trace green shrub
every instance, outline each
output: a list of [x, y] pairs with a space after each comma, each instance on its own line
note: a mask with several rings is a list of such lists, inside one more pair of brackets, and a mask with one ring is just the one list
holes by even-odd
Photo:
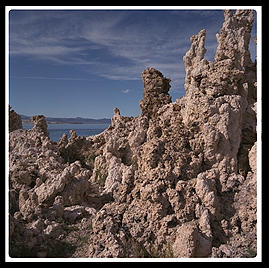
[[136, 241], [131, 241], [131, 242], [135, 257], [140, 258], [174, 258], [173, 252], [172, 248], [170, 244], [168, 244], [166, 249], [164, 250], [166, 251], [159, 251], [153, 248], [152, 248], [149, 250], [148, 250], [140, 243]]
[[101, 168], [98, 168], [96, 171], [96, 178], [95, 178], [98, 182], [100, 185], [104, 186], [105, 184], [106, 179], [108, 175], [105, 171], [104, 173]]
[[251, 248], [248, 248], [247, 255], [246, 253], [246, 258], [253, 258], [257, 256], [257, 252]]
[[93, 169], [94, 168], [94, 164], [96, 156], [95, 153], [91, 153], [91, 154], [87, 156], [86, 161], [89, 166], [89, 167]]

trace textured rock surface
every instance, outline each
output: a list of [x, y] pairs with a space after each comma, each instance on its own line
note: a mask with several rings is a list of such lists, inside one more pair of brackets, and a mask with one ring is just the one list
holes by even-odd
[[161, 72], [151, 67], [148, 67], [142, 74], [142, 78], [144, 86], [143, 100], [141, 100], [140, 105], [142, 113], [142, 115], [146, 115], [150, 118], [154, 117], [160, 107], [171, 102], [171, 98], [168, 92], [170, 88], [170, 84], [169, 84], [171, 80], [164, 77]]
[[32, 121], [34, 125], [34, 130], [35, 128], [38, 132], [39, 131], [43, 132], [45, 136], [48, 136], [47, 123], [45, 117], [42, 115], [37, 115], [32, 117], [31, 116], [31, 121]]
[[11, 110], [11, 106], [9, 106], [9, 132], [11, 132], [15, 130], [23, 128], [22, 127], [22, 120], [20, 116], [12, 109]]
[[34, 128], [30, 130], [17, 129], [11, 132], [9, 144], [10, 162], [10, 251], [12, 256], [57, 257], [220, 257], [242, 257], [253, 256], [256, 251], [256, 173], [256, 63], [251, 62], [248, 46], [254, 13], [250, 10], [238, 10], [234, 12], [224, 11], [224, 25], [217, 36], [218, 46], [215, 58], [211, 63], [204, 58], [206, 50], [205, 45], [206, 31], [202, 30], [191, 38], [190, 49], [183, 58], [186, 70], [186, 95], [172, 103], [169, 95], [170, 81], [157, 70], [149, 66], [143, 73], [144, 93], [140, 105], [142, 113], [137, 117], [126, 117], [121, 115], [119, 109], [115, 107], [111, 126], [98, 136], [79, 137], [73, 130], [69, 139], [64, 135], [56, 144], [49, 140], [45, 118], [41, 116], [33, 117]]

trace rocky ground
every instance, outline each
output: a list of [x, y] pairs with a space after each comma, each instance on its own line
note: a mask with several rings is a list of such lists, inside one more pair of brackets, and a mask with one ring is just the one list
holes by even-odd
[[185, 85], [186, 95], [172, 103], [169, 93], [170, 80], [152, 66], [143, 71], [144, 94], [140, 103], [141, 113], [138, 117], [124, 117], [116, 107], [111, 126], [99, 135], [86, 137], [77, 136], [73, 130], [69, 139], [65, 135], [56, 143], [49, 140], [45, 116], [39, 115], [32, 118], [34, 129], [22, 130], [20, 119], [15, 111], [10, 111], [9, 158], [9, 253], [11, 257], [112, 257], [145, 258], [188, 257], [254, 257], [256, 253], [256, 113], [256, 62], [252, 63], [248, 47], [254, 16], [252, 10], [238, 10], [234, 13], [226, 9], [222, 28], [217, 36], [218, 45], [214, 61], [209, 62], [204, 58], [206, 30], [202, 30], [190, 38], [190, 49], [183, 58], [186, 71]]

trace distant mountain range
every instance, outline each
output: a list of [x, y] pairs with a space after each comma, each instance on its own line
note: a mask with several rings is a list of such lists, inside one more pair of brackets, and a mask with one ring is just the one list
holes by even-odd
[[[111, 123], [111, 119], [104, 118], [102, 119], [80, 118], [82, 117], [68, 118], [62, 118], [50, 117], [46, 117], [47, 123], [50, 124], [65, 124], [63, 123], [72, 124], [109, 124]], [[31, 121], [30, 119], [31, 117], [32, 116], [20, 115], [22, 119], [23, 123], [30, 123]]]

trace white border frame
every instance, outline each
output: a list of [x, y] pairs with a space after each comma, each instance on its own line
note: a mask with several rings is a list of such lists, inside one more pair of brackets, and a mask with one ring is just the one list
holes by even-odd
[[[262, 195], [261, 197], [262, 190], [262, 114], [262, 51], [261, 47], [262, 41], [262, 6], [5, 6], [5, 79], [6, 83], [5, 88], [5, 107], [6, 105], [5, 128], [6, 132], [5, 155], [6, 162], [5, 166], [6, 170], [5, 177], [5, 182], [6, 186], [5, 191], [5, 200], [6, 204], [5, 209], [5, 258], [7, 262], [261, 262], [262, 260]], [[84, 9], [93, 10], [176, 10], [191, 10], [204, 9], [208, 10], [239, 9], [252, 9], [256, 11], [257, 15], [257, 256], [254, 258], [155, 258], [73, 258], [11, 258], [8, 253], [9, 249], [9, 233], [8, 200], [8, 172], [9, 168], [8, 159], [8, 115], [9, 93], [9, 11], [14, 10], [14, 9], [21, 10], [80, 10]]]

